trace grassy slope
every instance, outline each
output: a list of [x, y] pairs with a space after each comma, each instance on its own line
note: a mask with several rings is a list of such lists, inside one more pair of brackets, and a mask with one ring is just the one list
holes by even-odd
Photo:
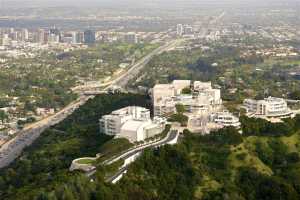
[[[270, 176], [274, 174], [270, 166], [266, 165], [265, 163], [260, 160], [255, 151], [255, 145], [258, 141], [264, 144], [264, 145], [268, 145], [268, 142], [274, 138], [270, 137], [261, 137], [252, 136], [244, 138], [244, 142], [237, 146], [230, 146], [230, 155], [228, 156], [228, 160], [230, 168], [231, 176], [232, 181], [234, 181], [236, 177], [239, 167], [253, 167], [259, 172]], [[197, 189], [194, 195], [197, 199], [201, 199], [204, 193], [211, 191], [215, 191], [222, 187], [222, 183], [212, 177], [210, 173], [206, 173], [208, 174], [204, 174], [203, 180]], [[300, 152], [300, 134], [299, 132], [290, 136], [286, 136], [275, 138], [284, 143], [288, 148], [288, 153], [295, 152]], [[192, 160], [196, 161], [197, 154], [191, 153], [190, 155]], [[300, 165], [294, 165], [293, 170], [300, 171]], [[238, 157], [241, 153], [244, 155], [242, 159]]]

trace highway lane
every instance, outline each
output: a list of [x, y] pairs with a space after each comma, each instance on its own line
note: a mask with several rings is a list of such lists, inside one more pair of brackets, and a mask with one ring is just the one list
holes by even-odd
[[130, 67], [127, 71], [122, 73], [117, 77], [105, 83], [97, 85], [98, 86], [94, 85], [93, 87], [89, 86], [83, 87], [85, 89], [83, 89], [85, 94], [89, 93], [93, 93], [101, 88], [102, 88], [101, 91], [106, 91], [113, 88], [115, 86], [123, 87], [127, 85], [128, 81], [135, 78], [139, 73], [149, 62], [155, 55], [158, 55], [167, 50], [175, 47], [182, 42], [186, 40], [182, 39], [175, 39], [177, 40], [173, 40], [154, 50], [146, 56]]
[[109, 89], [115, 85], [122, 87], [125, 87], [123, 86], [127, 85], [128, 81], [136, 77], [141, 70], [142, 69], [144, 68], [155, 55], [158, 55], [164, 52], [165, 51], [173, 48], [184, 41], [186, 41], [183, 39], [176, 39], [178, 40], [173, 40], [160, 47], [153, 51], [138, 62], [130, 68], [127, 72], [123, 74], [118, 78], [113, 81], [111, 85], [106, 88], [107, 89]]
[[59, 123], [74, 112], [75, 110], [85, 103], [90, 98], [88, 97], [83, 97], [78, 100], [73, 103], [72, 103], [54, 115], [48, 117], [40, 121], [26, 127], [21, 131], [17, 134], [17, 136], [1, 146], [0, 151], [0, 168], [2, 168], [8, 165], [21, 154], [24, 148], [31, 145], [33, 141], [37, 139], [43, 131], [52, 126]]

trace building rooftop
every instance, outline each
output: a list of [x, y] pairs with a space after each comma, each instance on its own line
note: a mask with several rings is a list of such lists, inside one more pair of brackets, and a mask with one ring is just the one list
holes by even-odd
[[121, 129], [124, 131], [124, 130], [127, 131], [132, 131], [136, 132], [139, 128], [146, 125], [151, 124], [151, 122], [147, 121], [148, 122], [144, 121], [134, 120], [130, 120], [126, 122], [125, 122], [122, 127]]
[[169, 89], [173, 89], [173, 85], [169, 84], [156, 84], [154, 87], [154, 89], [166, 89], [164, 88]]

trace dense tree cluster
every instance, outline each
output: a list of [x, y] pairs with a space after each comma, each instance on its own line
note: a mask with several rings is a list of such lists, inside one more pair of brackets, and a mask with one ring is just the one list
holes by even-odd
[[284, 122], [276, 123], [272, 123], [264, 119], [250, 118], [243, 116], [241, 119], [243, 134], [248, 136], [252, 135], [261, 136], [278, 136], [287, 135], [293, 133], [294, 129], [294, 128], [290, 123]]
[[279, 200], [295, 200], [299, 199], [299, 195], [293, 187], [282, 178], [274, 176], [267, 176], [259, 173], [255, 170], [250, 167], [248, 168], [241, 168], [239, 173], [239, 177], [237, 179], [237, 183], [240, 187], [242, 191], [243, 196], [247, 197], [247, 199], [252, 200], [262, 199], [268, 200], [266, 199]]
[[121, 181], [119, 185], [125, 193], [126, 199], [137, 200], [145, 199], [154, 200], [192, 199], [193, 199], [193, 192], [196, 186], [201, 180], [201, 176], [193, 167], [191, 162], [188, 158], [188, 154], [175, 147], [168, 146], [152, 151], [152, 150], [144, 152], [144, 154], [138, 161], [133, 164], [125, 178]]

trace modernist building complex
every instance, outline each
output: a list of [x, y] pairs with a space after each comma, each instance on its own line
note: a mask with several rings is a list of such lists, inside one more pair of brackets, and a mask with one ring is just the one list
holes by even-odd
[[295, 115], [288, 106], [286, 101], [282, 98], [268, 97], [263, 100], [259, 100], [247, 99], [244, 100], [243, 106], [246, 110], [248, 116], [252, 117], [267, 118], [265, 119], [276, 118], [280, 118], [278, 119], [294, 117]]
[[239, 119], [228, 112], [223, 112], [223, 108], [220, 89], [213, 89], [211, 82], [203, 82], [197, 81], [193, 82], [189, 80], [175, 80], [170, 84], [159, 84], [154, 87], [152, 91], [153, 104], [154, 108], [154, 116], [169, 116], [176, 113], [176, 105], [180, 104], [184, 106], [185, 110], [184, 114], [189, 117], [188, 128], [194, 131], [209, 132], [209, 130], [214, 129], [220, 128], [228, 126], [233, 126], [238, 128], [240, 126]]
[[[213, 89], [210, 82], [203, 83], [205, 82], [196, 81], [192, 84], [191, 80], [176, 80], [169, 84], [160, 84], [156, 85], [153, 89], [153, 94], [154, 116], [166, 116], [172, 114], [176, 112], [176, 105], [179, 104], [184, 105], [186, 111], [193, 113], [204, 114], [211, 112], [216, 111], [220, 109], [222, 104], [221, 93], [219, 89]], [[185, 90], [190, 92], [186, 93]]]
[[119, 138], [127, 138], [131, 142], [142, 141], [146, 139], [154, 136], [161, 133], [164, 129], [166, 120], [157, 117], [151, 120], [150, 115], [150, 111], [147, 109], [142, 107], [130, 106], [131, 107], [126, 107], [115, 111], [108, 115], [103, 116], [100, 120], [100, 129], [102, 133]]

